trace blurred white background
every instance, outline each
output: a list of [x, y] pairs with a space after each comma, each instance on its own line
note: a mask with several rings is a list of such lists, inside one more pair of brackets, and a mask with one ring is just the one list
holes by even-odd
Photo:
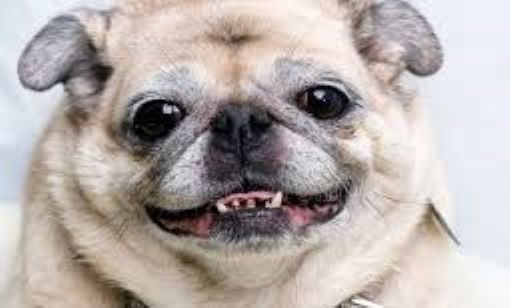
[[[464, 244], [462, 248], [465, 252], [510, 265], [510, 153], [510, 103], [506, 97], [510, 91], [510, 21], [508, 17], [510, 2], [491, 0], [485, 1], [473, 0], [453, 1], [431, 0], [414, 0], [416, 4], [434, 25], [445, 46], [446, 52], [446, 65], [437, 76], [419, 81], [424, 99], [430, 110], [440, 145], [441, 154], [445, 161], [457, 212], [456, 231]], [[31, 93], [21, 88], [16, 77], [16, 60], [27, 41], [52, 16], [58, 12], [80, 5], [105, 7], [106, 0], [3, 0], [0, 12], [0, 104], [0, 232], [4, 232], [1, 224], [12, 219], [7, 213], [12, 208], [18, 206], [22, 184], [32, 147], [60, 94], [60, 89], [41, 94]], [[0, 250], [0, 276], [3, 272], [2, 265], [6, 254]]]

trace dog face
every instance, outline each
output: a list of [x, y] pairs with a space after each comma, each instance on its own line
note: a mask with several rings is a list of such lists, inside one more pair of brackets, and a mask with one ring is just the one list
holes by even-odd
[[81, 10], [56, 18], [35, 37], [22, 56], [19, 71], [24, 86], [42, 91], [62, 81], [67, 93], [64, 116], [69, 126], [68, 153], [49, 160], [65, 160], [66, 172], [74, 178], [73, 194], [79, 193], [89, 208], [120, 231], [127, 222], [130, 228], [165, 247], [196, 251], [286, 251], [335, 242], [351, 247], [361, 238], [375, 239], [381, 237], [381, 229], [367, 227], [388, 217], [398, 216], [402, 226], [421, 215], [422, 209], [397, 207], [393, 201], [415, 197], [417, 161], [412, 101], [397, 86], [404, 69], [418, 75], [430, 75], [441, 66], [441, 51], [437, 39], [426, 22], [412, 7], [401, 1], [391, 0], [376, 4], [366, 1], [280, 1], [177, 1], [151, 9], [130, 10], [123, 8], [106, 12]]

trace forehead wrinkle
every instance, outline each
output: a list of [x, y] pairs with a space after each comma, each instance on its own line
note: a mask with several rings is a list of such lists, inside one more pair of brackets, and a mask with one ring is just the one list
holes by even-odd
[[228, 102], [232, 102], [241, 103], [246, 96], [242, 89], [242, 84], [249, 66], [247, 61], [243, 61], [242, 54], [243, 50], [249, 49], [249, 44], [255, 39], [247, 34], [241, 34], [241, 32], [232, 33], [222, 32], [219, 37], [214, 35], [210, 38], [213, 45], [212, 48], [217, 48], [221, 58], [217, 60], [215, 64], [206, 66], [214, 78], [215, 91], [218, 95], [222, 96], [221, 100]]
[[155, 77], [153, 78], [143, 86], [145, 91], [152, 91], [166, 95], [171, 98], [186, 102], [187, 101], [196, 101], [203, 97], [203, 85], [192, 71], [190, 67], [182, 66], [180, 67], [166, 68], [162, 68], [160, 72], [156, 73]]
[[222, 1], [216, 1], [209, 7], [210, 13], [203, 16], [202, 20], [206, 26], [204, 33], [207, 40], [214, 46], [220, 49], [224, 55], [224, 59], [223, 67], [214, 72], [216, 76], [217, 85], [226, 90], [223, 100], [226, 102], [234, 102], [239, 104], [245, 101], [246, 95], [242, 89], [242, 79], [246, 72], [247, 65], [243, 59], [241, 53], [249, 48], [254, 43], [265, 39], [260, 26], [266, 24], [261, 21], [259, 16], [253, 14], [253, 12], [246, 12], [237, 10], [233, 12], [225, 9]]
[[280, 88], [284, 85], [288, 88], [292, 89], [310, 86], [317, 82], [330, 80], [350, 86], [352, 85], [348, 78], [344, 76], [339, 72], [326, 65], [318, 63], [318, 61], [313, 59], [307, 58], [298, 59], [294, 57], [283, 56], [274, 60], [274, 79], [272, 83]]
[[197, 26], [202, 33], [202, 37], [212, 42], [234, 49], [238, 49], [257, 42], [281, 45], [290, 38], [296, 43], [301, 40], [306, 33], [311, 33], [314, 27], [305, 26], [303, 20], [312, 25], [317, 25], [318, 18], [322, 21], [323, 13], [315, 6], [309, 6], [304, 2], [299, 5], [295, 3], [284, 10], [280, 10], [274, 6], [277, 5], [270, 1], [212, 1], [207, 5], [204, 12], [196, 13], [199, 17], [198, 21], [203, 27]]
[[204, 16], [204, 23], [206, 26], [205, 31], [205, 35], [211, 42], [223, 45], [232, 49], [236, 49], [263, 38], [262, 34], [258, 32], [253, 24], [256, 23], [253, 16], [220, 15], [212, 18], [208, 16]]

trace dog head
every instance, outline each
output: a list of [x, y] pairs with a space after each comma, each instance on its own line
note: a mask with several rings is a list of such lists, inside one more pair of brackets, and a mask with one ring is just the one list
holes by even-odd
[[[421, 140], [418, 109], [411, 94], [400, 85], [405, 71], [422, 76], [434, 74], [442, 64], [441, 47], [429, 24], [412, 6], [400, 0], [373, 1], [233, 1], [136, 1], [137, 5], [126, 3], [111, 11], [80, 10], [55, 18], [32, 41], [23, 54], [19, 66], [21, 81], [28, 88], [41, 91], [62, 83], [67, 91], [62, 110], [68, 126], [56, 127], [64, 141], [54, 147], [61, 148], [49, 164], [61, 166], [72, 179], [72, 189], [64, 193], [78, 194], [88, 207], [120, 230], [128, 220], [130, 228], [165, 247], [173, 249], [214, 252], [235, 251], [279, 251], [337, 242], [352, 248], [364, 238], [372, 241], [382, 236], [381, 232], [395, 232], [417, 222], [425, 209], [418, 206], [402, 206], [402, 200], [423, 201], [421, 175], [425, 172], [420, 154]], [[386, 219], [400, 222], [384, 228], [379, 224]], [[65, 213], [72, 205], [66, 204], [59, 209]], [[51, 175], [61, 180], [63, 171]], [[70, 185], [62, 185], [54, 190], [69, 189]]]

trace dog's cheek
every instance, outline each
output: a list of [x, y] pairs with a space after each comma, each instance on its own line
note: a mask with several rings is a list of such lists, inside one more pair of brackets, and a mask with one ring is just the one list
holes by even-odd
[[335, 153], [328, 153], [318, 145], [306, 138], [290, 130], [282, 129], [279, 132], [280, 140], [285, 148], [286, 156], [279, 169], [278, 174], [278, 181], [290, 191], [312, 194], [323, 193], [327, 188], [331, 189], [347, 180], [347, 170], [343, 170], [339, 167], [341, 164], [338, 157], [335, 157]]
[[136, 181], [144, 168], [143, 164], [137, 162], [126, 152], [111, 142], [105, 134], [97, 128], [93, 127], [89, 127], [83, 129], [80, 139], [77, 144], [75, 153], [73, 157], [74, 167], [73, 171], [78, 183], [80, 193], [85, 202], [94, 208], [94, 210], [102, 214], [106, 217], [122, 217], [135, 210], [137, 205], [130, 204], [128, 192], [136, 185]]
[[322, 241], [338, 243], [338, 249], [343, 250], [347, 254], [358, 244], [360, 239], [377, 238], [381, 235], [381, 229], [385, 229], [384, 218], [399, 209], [392, 200], [406, 199], [405, 193], [409, 180], [409, 171], [412, 166], [412, 155], [406, 142], [407, 138], [407, 126], [402, 115], [397, 112], [389, 112], [389, 115], [371, 112], [365, 115], [365, 119], [354, 128], [351, 138], [337, 138], [337, 145], [343, 154], [341, 163], [347, 166], [348, 175], [355, 183], [349, 197], [346, 209], [331, 222], [318, 228], [316, 236]]
[[[342, 154], [342, 159], [341, 163], [345, 165], [352, 166], [358, 174], [368, 174], [372, 169], [374, 164], [375, 156], [373, 144], [373, 141], [367, 133], [361, 128], [357, 128], [351, 138], [337, 138], [337, 146], [340, 150]], [[358, 178], [363, 177], [359, 175]]]
[[198, 203], [204, 203], [208, 201], [208, 192], [212, 184], [208, 179], [206, 158], [209, 142], [209, 138], [208, 134], [204, 134], [197, 139], [177, 160], [173, 166], [159, 166], [163, 170], [167, 170], [161, 182], [158, 186], [158, 202], [167, 205]]
[[362, 195], [366, 198], [370, 198], [374, 199], [371, 203], [375, 204], [375, 200], [378, 200], [378, 211], [383, 215], [392, 202], [386, 201], [399, 200], [410, 200], [408, 195], [414, 182], [413, 178], [415, 165], [415, 152], [414, 137], [408, 119], [400, 104], [388, 104], [384, 110], [368, 113], [365, 120], [360, 128], [358, 133], [359, 137], [358, 140], [364, 140], [365, 148], [365, 152], [369, 154], [370, 159], [366, 161], [366, 179], [364, 183]]

